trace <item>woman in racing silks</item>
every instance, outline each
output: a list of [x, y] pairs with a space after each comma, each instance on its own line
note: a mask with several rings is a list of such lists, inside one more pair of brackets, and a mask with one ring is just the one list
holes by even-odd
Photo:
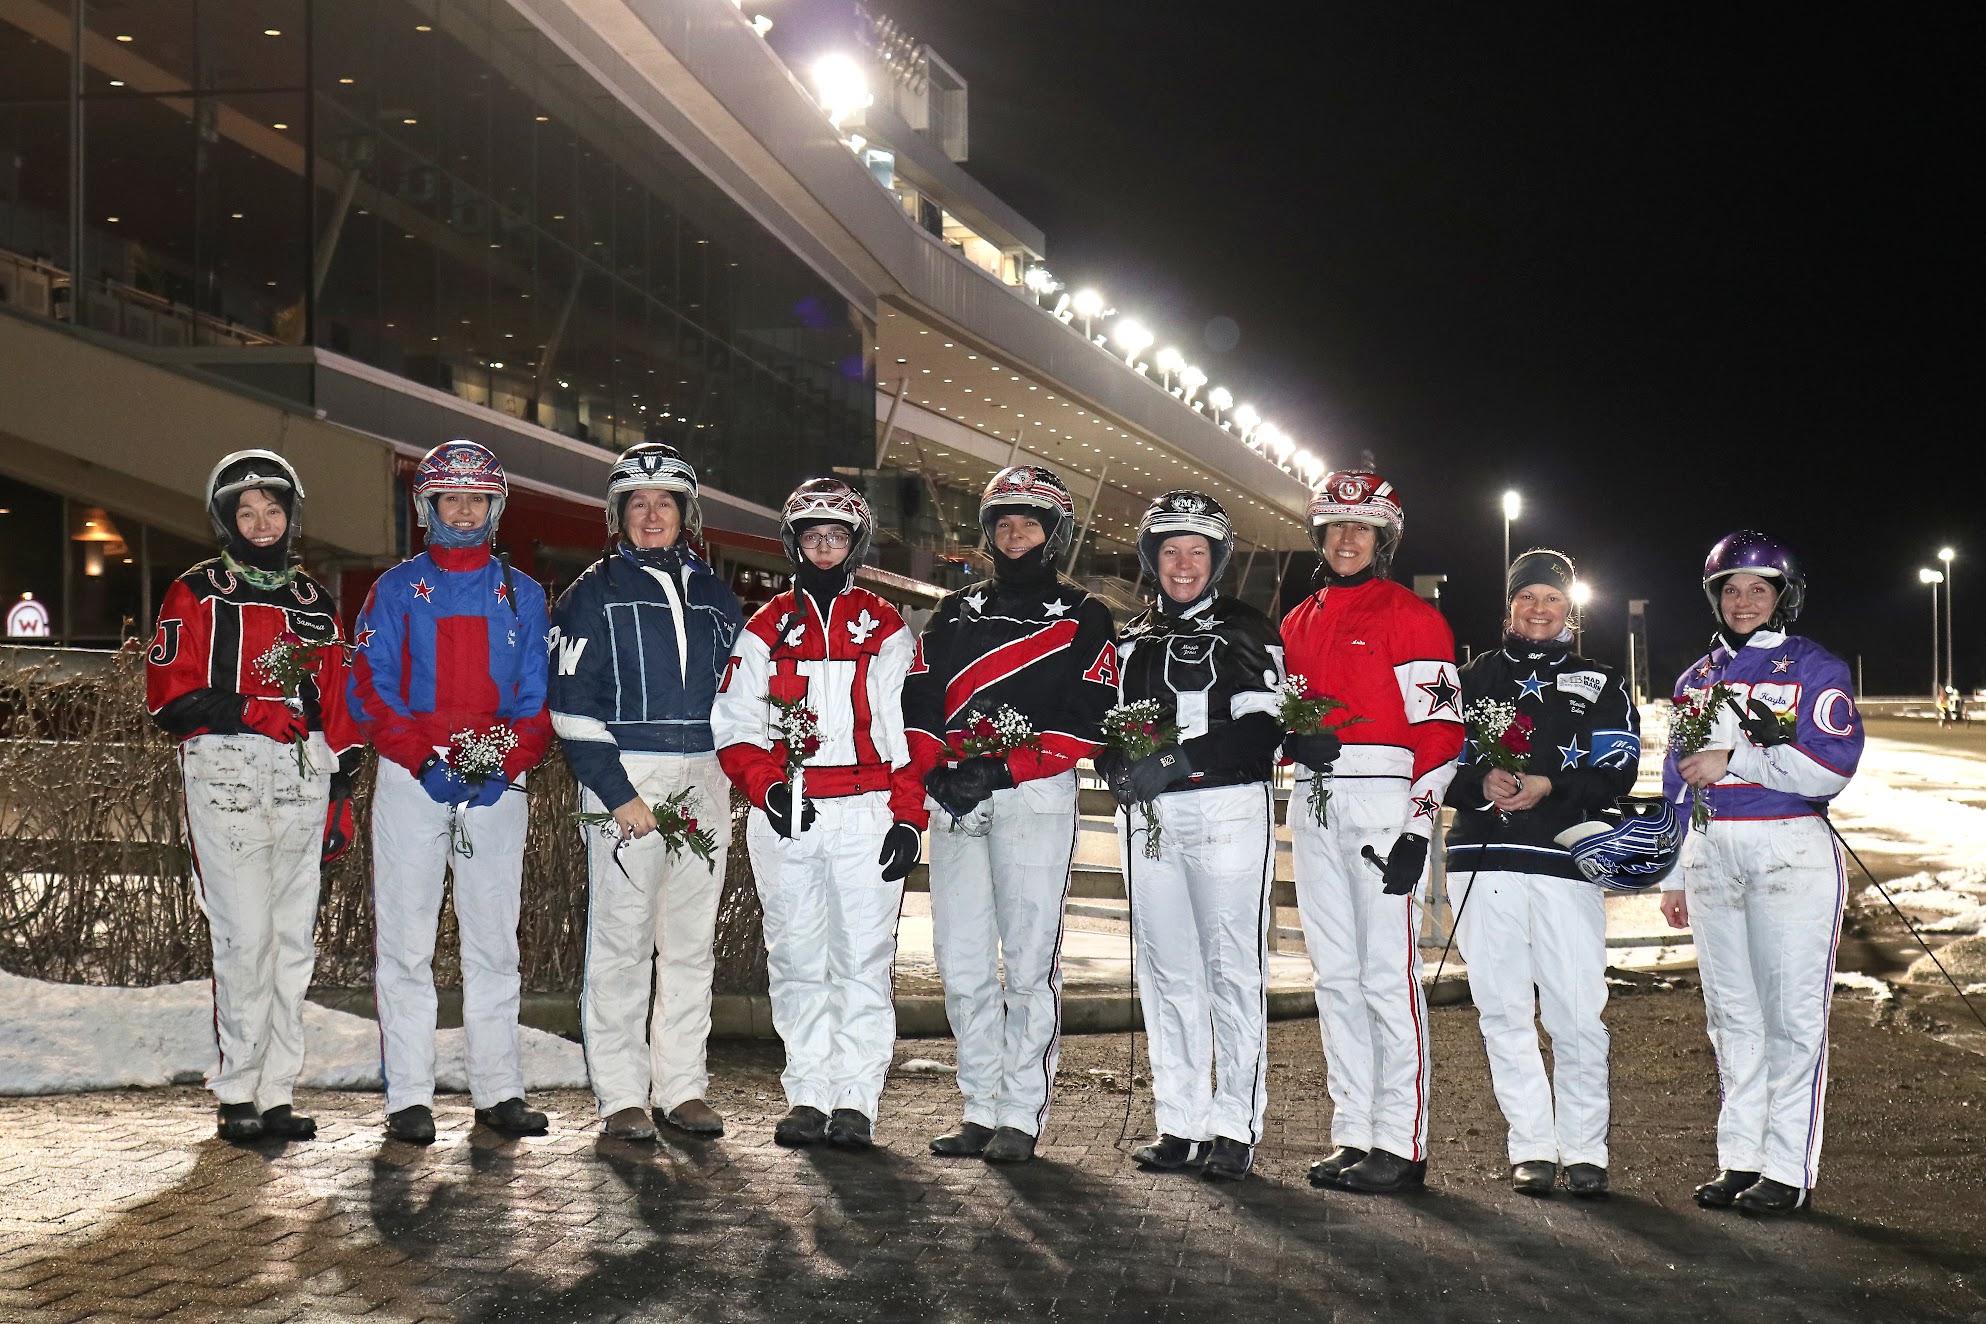
[[905, 741], [900, 697], [915, 647], [903, 619], [887, 601], [852, 582], [873, 535], [874, 519], [862, 495], [837, 479], [813, 479], [791, 493], [782, 512], [782, 539], [795, 568], [794, 584], [755, 613], [737, 637], [710, 720], [723, 769], [752, 805], [746, 838], [763, 910], [773, 1021], [787, 1052], [782, 1081], [790, 1110], [775, 1127], [775, 1143], [869, 1148], [896, 1035], [891, 976], [903, 881], [919, 857], [925, 812]]
[[1290, 814], [1296, 886], [1316, 990], [1333, 1112], [1333, 1152], [1310, 1169], [1312, 1184], [1386, 1193], [1421, 1185], [1425, 1179], [1431, 1070], [1418, 938], [1430, 840], [1463, 737], [1451, 631], [1435, 608], [1386, 576], [1403, 532], [1404, 512], [1391, 484], [1373, 472], [1347, 471], [1329, 475], [1310, 503], [1308, 520], [1321, 560], [1313, 591], [1286, 616], [1282, 626], [1288, 671], [1343, 702], [1358, 724], [1342, 727], [1342, 735], [1300, 735], [1284, 742], [1284, 752], [1315, 776], [1331, 776], [1333, 787], [1325, 825], [1308, 812]]
[[[1502, 704], [1515, 745], [1528, 752], [1519, 771], [1491, 765], [1472, 739], [1445, 799], [1457, 811], [1448, 842], [1448, 891], [1458, 919], [1454, 938], [1468, 971], [1498, 1102], [1507, 1120], [1512, 1188], [1523, 1194], [1550, 1195], [1562, 1170], [1573, 1195], [1595, 1198], [1608, 1192], [1609, 1036], [1601, 1018], [1607, 1000], [1604, 892], [1589, 882], [1558, 837], [1632, 791], [1639, 761], [1638, 717], [1620, 674], [1575, 652], [1573, 563], [1560, 552], [1536, 549], [1517, 558], [1507, 573], [1505, 635], [1501, 647], [1479, 655], [1460, 672], [1464, 715]], [[1540, 1016], [1552, 1042], [1554, 1070], [1548, 1080], [1535, 1027]]]
[[[729, 785], [716, 756], [708, 718], [741, 621], [737, 598], [691, 545], [702, 533], [695, 471], [670, 446], [645, 441], [622, 453], [609, 474], [605, 511], [613, 548], [565, 589], [553, 614], [549, 705], [568, 762], [583, 787], [585, 811], [613, 815], [609, 833], [587, 829], [589, 900], [582, 1020], [589, 1072], [606, 1136], [624, 1140], [652, 1139], [657, 1120], [694, 1135], [721, 1135], [724, 1122], [705, 1100], [716, 923], [729, 842]], [[709, 862], [684, 847], [671, 856], [657, 830], [654, 806], [686, 794], [687, 814], [711, 825], [714, 843]]]
[[1706, 797], [1711, 821], [1687, 835], [1680, 872], [1664, 883], [1663, 910], [1672, 926], [1692, 928], [1722, 1090], [1717, 1141], [1719, 1173], [1694, 1192], [1699, 1206], [1785, 1214], [1807, 1205], [1819, 1161], [1828, 1070], [1828, 1015], [1846, 886], [1845, 862], [1825, 819], [1826, 804], [1846, 787], [1859, 763], [1865, 737], [1847, 665], [1812, 640], [1786, 633], [1803, 607], [1807, 581], [1790, 547], [1765, 534], [1743, 529], [1718, 542], [1706, 561], [1701, 582], [1718, 624], [1712, 649], [1679, 677], [1674, 696], [1680, 711], [1708, 706], [1711, 729], [1696, 752], [1671, 751], [1664, 768], [1664, 795], [1681, 806]]
[[445, 873], [451, 873], [460, 939], [467, 1068], [476, 1122], [508, 1135], [545, 1131], [547, 1115], [527, 1106], [517, 1031], [521, 992], [518, 937], [527, 810], [523, 781], [550, 745], [551, 723], [546, 705], [548, 620], [543, 589], [492, 548], [509, 489], [503, 467], [488, 448], [460, 439], [437, 446], [419, 463], [414, 486], [417, 519], [426, 532], [426, 550], [390, 569], [375, 583], [358, 618], [349, 706], [380, 754], [372, 813], [377, 996], [389, 1134], [420, 1145], [434, 1141], [436, 995], [432, 964]]
[[[1267, 1100], [1267, 943], [1275, 849], [1272, 764], [1283, 734], [1277, 717], [1282, 647], [1275, 625], [1257, 609], [1217, 591], [1234, 542], [1226, 511], [1212, 496], [1175, 490], [1156, 498], [1142, 519], [1138, 542], [1139, 563], [1160, 589], [1153, 607], [1129, 624], [1118, 646], [1122, 699], [1158, 703], [1160, 724], [1177, 727], [1178, 739], [1135, 761], [1114, 746], [1098, 750], [1094, 764], [1126, 812], [1120, 819], [1120, 857], [1131, 905], [1159, 1139], [1133, 1154], [1148, 1169], [1175, 1170], [1198, 1165], [1209, 1179], [1245, 1178], [1261, 1136]], [[1150, 804], [1159, 824], [1157, 857], [1147, 852], [1140, 803]]]
[[[938, 814], [932, 830], [931, 900], [934, 949], [957, 1047], [963, 1122], [930, 1142], [934, 1154], [1008, 1162], [1030, 1161], [1046, 1119], [1059, 1051], [1062, 921], [1077, 833], [1076, 761], [1091, 753], [1102, 715], [1116, 699], [1115, 654], [1108, 608], [1056, 570], [1074, 537], [1073, 504], [1059, 476], [1038, 465], [1019, 465], [998, 472], [981, 494], [980, 522], [992, 563], [991, 579], [954, 592], [942, 600], [920, 639], [918, 661], [905, 688], [904, 711], [912, 753]], [[1029, 734], [1005, 752], [964, 755], [969, 730], [1002, 715], [1011, 729], [1016, 715]]]
[[316, 959], [313, 938], [322, 864], [346, 850], [353, 830], [349, 778], [363, 744], [346, 708], [346, 657], [330, 595], [291, 559], [305, 492], [289, 462], [267, 450], [246, 450], [224, 457], [207, 481], [207, 511], [222, 544], [221, 555], [192, 567], [167, 590], [147, 660], [147, 704], [158, 726], [180, 739], [186, 815], [198, 901], [210, 925], [218, 1064], [207, 1083], [218, 1101], [218, 1134], [223, 1140], [310, 1139], [315, 1121], [293, 1110], [293, 1086], [304, 1059], [303, 1004]]

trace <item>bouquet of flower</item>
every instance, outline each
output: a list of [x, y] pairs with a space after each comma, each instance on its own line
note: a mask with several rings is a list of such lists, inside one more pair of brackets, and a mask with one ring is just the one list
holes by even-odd
[[[1163, 710], [1155, 699], [1117, 705], [1105, 713], [1102, 721], [1104, 743], [1123, 752], [1129, 760], [1141, 759], [1178, 740], [1180, 731], [1177, 725], [1163, 719]], [[1153, 803], [1143, 802], [1142, 807], [1146, 832], [1144, 854], [1147, 859], [1159, 859], [1161, 828]]]
[[821, 744], [821, 733], [818, 715], [802, 698], [783, 700], [769, 694], [766, 701], [777, 713], [777, 738], [784, 748], [784, 770], [791, 789], [791, 802], [796, 832], [802, 820], [803, 770], [806, 759], [818, 752]]
[[[1530, 758], [1535, 722], [1527, 715], [1519, 713], [1513, 703], [1489, 699], [1480, 699], [1468, 705], [1463, 714], [1466, 734], [1476, 750], [1476, 761], [1493, 768], [1521, 776]], [[1508, 822], [1507, 811], [1497, 810], [1499, 820]]]
[[[1328, 720], [1337, 710], [1348, 707], [1343, 701], [1327, 695], [1311, 692], [1307, 679], [1302, 674], [1285, 677], [1277, 692], [1279, 700], [1278, 719], [1284, 731], [1296, 735], [1329, 734], [1370, 719], [1354, 717], [1335, 723]], [[1331, 793], [1328, 775], [1312, 771], [1309, 804], [1317, 823], [1322, 826], [1327, 824], [1327, 808]]]
[[[1042, 747], [1040, 737], [1027, 717], [1009, 704], [1002, 704], [989, 715], [975, 703], [963, 715], [963, 729], [950, 737], [949, 754], [954, 763], [980, 757], [1004, 760], [1013, 750], [1026, 749], [1039, 753]], [[953, 828], [972, 836], [984, 836], [991, 828], [992, 805], [988, 799], [966, 815], [951, 815]]]
[[[686, 787], [665, 799], [649, 806], [667, 857], [673, 859], [686, 848], [714, 869], [715, 835], [708, 829], [701, 827], [693, 812], [700, 804], [695, 789]], [[598, 827], [604, 836], [616, 840], [612, 858], [625, 876], [627, 872], [620, 856], [632, 840], [621, 830], [612, 812], [579, 812], [574, 817], [582, 827]]]
[[[449, 766], [471, 786], [480, 788], [490, 777], [501, 774], [507, 755], [517, 747], [517, 736], [507, 724], [498, 723], [484, 730], [466, 730], [453, 733], [450, 738]], [[473, 857], [473, 847], [462, 824], [461, 805], [451, 806], [450, 834], [453, 850], [465, 858]]]
[[[283, 693], [286, 706], [299, 715], [303, 712], [301, 693], [303, 684], [316, 678], [325, 645], [310, 643], [287, 629], [255, 661], [252, 668], [267, 683], [277, 688]], [[308, 732], [291, 741], [300, 778], [314, 774], [314, 767], [308, 752]]]
[[[1703, 750], [1707, 746], [1720, 713], [1726, 704], [1736, 698], [1736, 691], [1725, 683], [1719, 682], [1707, 688], [1690, 688], [1685, 690], [1683, 700], [1677, 704], [1669, 726], [1669, 747], [1678, 760]], [[1691, 825], [1693, 830], [1704, 831], [1715, 815], [1707, 789], [1692, 791]]]

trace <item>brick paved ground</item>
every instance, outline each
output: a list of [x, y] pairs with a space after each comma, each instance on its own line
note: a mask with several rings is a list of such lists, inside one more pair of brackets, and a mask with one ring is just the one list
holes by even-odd
[[[1017, 1170], [932, 1160], [923, 1141], [956, 1113], [950, 1078], [899, 1074], [886, 1095], [881, 1149], [869, 1155], [780, 1151], [768, 1139], [777, 1112], [776, 1049], [720, 1045], [714, 1096], [734, 1125], [722, 1142], [635, 1146], [596, 1139], [588, 1096], [555, 1094], [553, 1134], [516, 1143], [470, 1128], [465, 1099], [444, 1099], [442, 1141], [426, 1151], [382, 1140], [375, 1095], [311, 1094], [322, 1139], [306, 1145], [234, 1149], [212, 1140], [208, 1096], [183, 1089], [0, 1102], [0, 1319], [337, 1320], [959, 1320], [997, 1318], [1466, 1321], [1775, 1319], [1853, 1322], [1986, 1318], [1986, 1161], [1975, 1138], [1986, 1099], [1978, 1058], [1943, 1045], [1891, 1015], [1877, 1025], [1866, 1001], [1837, 1002], [1835, 1106], [1818, 1215], [1769, 1223], [1694, 1209], [1688, 1187], [1708, 1173], [1715, 1092], [1694, 992], [1616, 998], [1615, 1200], [1602, 1204], [1526, 1200], [1507, 1191], [1502, 1138], [1471, 1009], [1438, 1008], [1434, 1168], [1428, 1192], [1406, 1199], [1311, 1191], [1302, 1172], [1326, 1144], [1314, 1022], [1274, 1027], [1271, 1126], [1256, 1178], [1236, 1188], [1140, 1173], [1120, 1154], [1127, 1039], [1070, 1040], [1042, 1161]], [[949, 1042], [904, 1043], [899, 1057], [950, 1057]], [[1148, 1093], [1139, 1090], [1132, 1130], [1149, 1125]]]

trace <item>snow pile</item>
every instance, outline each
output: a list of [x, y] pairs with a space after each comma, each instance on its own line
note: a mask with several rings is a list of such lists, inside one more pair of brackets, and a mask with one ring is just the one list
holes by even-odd
[[[143, 989], [54, 984], [0, 973], [0, 1095], [44, 1094], [140, 1086], [201, 1083], [217, 1063], [210, 984], [202, 980]], [[305, 1004], [306, 1057], [299, 1087], [381, 1090], [378, 1026], [375, 1021], [312, 1004]], [[522, 1027], [519, 1046], [527, 1088], [585, 1088], [587, 1078], [581, 1046], [550, 1034]], [[437, 1088], [449, 1092], [467, 1091], [463, 1030], [441, 1030], [437, 1037]]]
[[1886, 981], [1863, 973], [1848, 971], [1836, 971], [1833, 980], [1834, 987], [1869, 994], [1878, 1007], [1895, 999], [1895, 989]]
[[[1986, 866], [1975, 865], [1931, 873], [1921, 872], [1893, 880], [1885, 886], [1898, 905], [1913, 911], [1937, 914], [1940, 918], [1918, 925], [1923, 932], [1969, 935], [1986, 933]], [[1861, 893], [1865, 902], [1880, 905], [1882, 899], [1879, 891], [1871, 885]]]

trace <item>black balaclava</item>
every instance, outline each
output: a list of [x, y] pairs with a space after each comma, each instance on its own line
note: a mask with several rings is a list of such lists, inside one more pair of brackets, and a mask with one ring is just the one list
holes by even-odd
[[[854, 562], [854, 549], [851, 544], [849, 554], [838, 565], [825, 569], [819, 568], [802, 553], [795, 566], [794, 578], [797, 585], [816, 601], [825, 617], [828, 603], [846, 589], [858, 567]], [[841, 521], [821, 519], [797, 522], [794, 527], [796, 537], [814, 528], [830, 525], [854, 535], [855, 530]]]
[[[228, 532], [224, 545], [227, 554], [240, 565], [268, 573], [280, 573], [290, 566], [295, 514], [295, 498], [293, 490], [274, 488], [250, 488], [237, 495], [234, 508], [226, 520]], [[267, 547], [258, 548], [240, 533], [236, 520], [241, 500], [249, 491], [260, 491], [276, 501], [282, 507], [286, 520], [286, 528], [282, 537]]]
[[[987, 550], [992, 564], [992, 574], [999, 587], [1024, 589], [1045, 585], [1055, 580], [1058, 571], [1049, 557], [1049, 543], [1053, 541], [1052, 536], [1017, 557], [1010, 558], [993, 545], [989, 533]], [[993, 507], [982, 513], [982, 524], [988, 528], [1003, 515], [1021, 515], [1035, 520], [1047, 534], [1052, 535], [1054, 527], [1044, 520], [1044, 509], [1031, 505], [1013, 504]]]

